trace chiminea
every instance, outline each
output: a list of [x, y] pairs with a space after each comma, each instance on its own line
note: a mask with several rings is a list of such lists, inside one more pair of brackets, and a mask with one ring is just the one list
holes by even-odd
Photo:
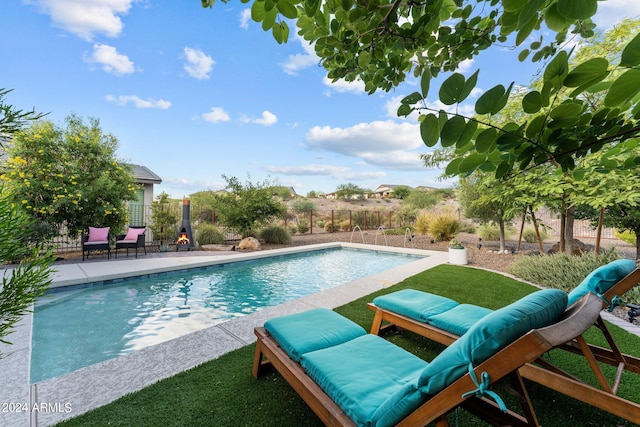
[[193, 236], [190, 221], [190, 200], [186, 199], [183, 199], [183, 217], [180, 229], [179, 230], [178, 237], [176, 240], [176, 252], [180, 249], [189, 249], [194, 247]]

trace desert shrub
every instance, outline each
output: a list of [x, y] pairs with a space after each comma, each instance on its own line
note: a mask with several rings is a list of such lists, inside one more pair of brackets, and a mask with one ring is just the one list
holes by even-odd
[[[537, 237], [535, 232], [535, 228], [530, 227], [523, 229], [523, 238], [526, 242], [531, 243], [536, 243], [537, 241]], [[541, 239], [544, 240], [549, 236], [544, 228], [539, 228], [539, 231]]]
[[462, 229], [462, 223], [452, 213], [446, 212], [441, 212], [437, 213], [431, 212], [423, 212], [418, 217], [416, 221], [416, 230], [421, 234], [426, 234], [433, 238], [436, 241], [449, 241]]
[[350, 231], [351, 229], [351, 222], [348, 220], [344, 220], [340, 222], [339, 226], [340, 230], [345, 231]]
[[579, 256], [574, 256], [563, 253], [557, 253], [549, 255], [526, 256], [516, 259], [509, 268], [510, 273], [525, 280], [548, 287], [556, 288], [568, 292], [574, 288], [590, 273], [598, 267], [620, 258], [618, 253], [614, 249], [598, 254], [589, 252]]
[[291, 235], [288, 229], [279, 225], [271, 225], [262, 229], [259, 234], [259, 238], [263, 240], [265, 243], [272, 244], [287, 244], [291, 242]]
[[332, 232], [336, 231], [337, 227], [331, 222], [329, 221], [327, 222], [326, 222], [324, 226], [324, 230], [327, 232]]
[[309, 231], [309, 226], [307, 221], [305, 220], [300, 220], [298, 226], [298, 232], [302, 234], [307, 233], [305, 232]]
[[615, 230], [615, 237], [625, 242], [626, 243], [634, 245], [636, 244], [636, 235], [634, 232], [627, 230], [623, 231]]
[[291, 235], [295, 235], [298, 231], [298, 227], [295, 222], [290, 222], [287, 224], [287, 228], [289, 232]]
[[418, 209], [408, 205], [403, 204], [399, 211], [394, 212], [393, 217], [394, 221], [402, 226], [408, 224], [415, 222], [418, 213]]
[[325, 221], [321, 219], [320, 219], [316, 221], [316, 226], [320, 228], [324, 228], [325, 224]]
[[196, 234], [196, 241], [200, 246], [204, 245], [213, 244], [224, 244], [224, 234], [219, 227], [206, 223], [199, 223]]
[[314, 202], [310, 200], [306, 199], [295, 199], [290, 204], [291, 209], [296, 213], [300, 214], [302, 213], [315, 212], [316, 208]]
[[486, 241], [500, 241], [500, 235], [498, 226], [485, 224], [478, 227], [477, 233], [479, 237]]

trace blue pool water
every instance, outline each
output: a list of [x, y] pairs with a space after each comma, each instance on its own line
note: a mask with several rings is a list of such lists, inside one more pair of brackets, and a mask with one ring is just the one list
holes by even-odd
[[34, 310], [30, 382], [34, 383], [66, 373], [210, 326], [258, 311], [261, 307], [273, 306], [408, 263], [422, 258], [414, 255], [342, 248], [326, 250], [233, 263], [193, 270], [186, 270], [108, 284], [85, 287], [72, 287], [47, 293], [37, 302]]

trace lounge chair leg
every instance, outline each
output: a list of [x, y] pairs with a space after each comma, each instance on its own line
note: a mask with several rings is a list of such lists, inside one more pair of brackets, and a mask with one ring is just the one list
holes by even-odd
[[370, 333], [375, 335], [379, 335], [380, 331], [380, 327], [382, 323], [383, 319], [382, 318], [382, 314], [383, 314], [381, 310], [376, 310], [375, 313], [371, 328]]
[[262, 345], [260, 340], [257, 340], [256, 345], [254, 356], [252, 371], [252, 373], [255, 378], [259, 378], [261, 371], [263, 354], [262, 351]]

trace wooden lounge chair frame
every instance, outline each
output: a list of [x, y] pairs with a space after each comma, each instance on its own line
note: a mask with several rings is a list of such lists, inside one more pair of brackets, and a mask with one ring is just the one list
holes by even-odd
[[[518, 370], [521, 376], [537, 383], [640, 425], [640, 404], [618, 397], [617, 393], [623, 373], [627, 371], [640, 374], [640, 358], [622, 353], [612, 336], [600, 314], [599, 314], [593, 325], [601, 331], [610, 348], [605, 348], [587, 343], [581, 334], [557, 347], [585, 357], [598, 383], [600, 388], [593, 387], [543, 359], [536, 360], [536, 365], [529, 363]], [[459, 338], [457, 335], [391, 311], [379, 307], [369, 302], [368, 307], [375, 312], [370, 333], [379, 335], [391, 329], [398, 328], [405, 329], [445, 345], [449, 345]], [[637, 268], [619, 281], [600, 297], [602, 308], [607, 308], [614, 297], [622, 295], [640, 282], [640, 268]], [[618, 368], [611, 382], [603, 372], [598, 362], [604, 363]]]
[[[506, 377], [515, 378], [524, 394], [523, 397], [525, 417], [512, 411], [502, 412], [495, 403], [485, 398], [466, 394], [478, 387], [468, 372], [439, 393], [433, 396], [398, 424], [400, 426], [425, 425], [433, 421], [439, 426], [449, 426], [445, 416], [457, 407], [463, 407], [482, 419], [494, 425], [505, 425], [520, 426], [539, 425], [522, 381], [518, 369], [527, 363], [535, 360], [545, 352], [578, 336], [594, 323], [601, 309], [601, 300], [593, 294], [587, 294], [567, 310], [561, 320], [547, 327], [532, 330], [489, 358], [474, 369], [478, 379], [482, 373], [488, 374], [492, 384]], [[327, 426], [355, 426], [353, 422], [331, 398], [309, 377], [298, 363], [292, 360], [263, 327], [255, 328], [257, 339], [252, 371], [253, 375], [258, 378], [266, 366], [273, 366]]]

